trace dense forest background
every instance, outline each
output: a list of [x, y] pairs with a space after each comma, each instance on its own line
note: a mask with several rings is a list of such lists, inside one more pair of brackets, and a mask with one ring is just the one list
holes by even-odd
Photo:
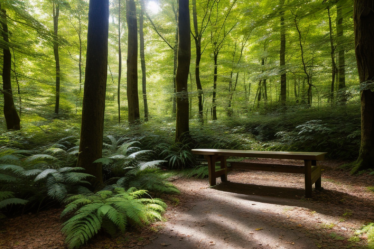
[[[188, 81], [189, 115], [191, 128], [213, 130], [224, 123], [232, 128], [238, 125], [258, 138], [256, 142], [265, 148], [272, 147], [273, 142], [284, 140], [293, 142], [292, 134], [301, 130], [314, 132], [314, 137], [333, 137], [332, 143], [342, 144], [346, 141], [359, 140], [359, 99], [360, 88], [354, 50], [353, 15], [353, 3], [349, 1], [208, 1], [190, 1], [191, 39], [191, 61]], [[15, 107], [21, 119], [22, 132], [48, 133], [48, 126], [61, 126], [60, 132], [70, 130], [79, 133], [84, 83], [88, 19], [88, 1], [44, 1], [40, 2], [10, 1], [1, 7], [6, 11], [9, 34], [9, 42], [3, 41], [3, 46], [8, 45], [11, 53], [11, 77]], [[136, 15], [139, 38], [141, 55], [138, 60], [138, 88], [140, 119], [144, 124], [141, 128], [159, 132], [165, 130], [173, 132], [176, 112], [175, 76], [177, 63], [177, 3], [173, 1], [144, 1], [136, 2]], [[110, 1], [108, 73], [105, 106], [105, 125], [108, 129], [128, 127], [127, 69], [128, 25], [126, 18], [126, 3]], [[354, 158], [359, 152], [350, 147], [339, 155]], [[3, 136], [3, 145], [13, 140]], [[334, 133], [339, 133], [339, 141], [335, 139]], [[331, 128], [328, 122], [337, 124]], [[0, 105], [5, 105], [2, 98]]]
[[202, 148], [327, 152], [327, 158], [345, 160], [341, 168], [351, 168], [350, 173], [373, 174], [373, 115], [372, 70], [371, 23], [373, 3], [369, 1], [329, 0], [312, 1], [298, 0], [261, 1], [237, 0], [109, 0], [56, 0], [42, 1], [8, 0], [0, 3], [0, 50], [2, 86], [0, 104], [5, 113], [0, 118], [0, 218], [65, 206], [61, 216], [64, 221], [62, 230], [69, 248], [78, 248], [102, 230], [113, 236], [130, 226], [139, 227], [161, 219], [166, 207], [165, 195], [176, 195], [180, 191], [167, 180], [177, 174], [205, 177], [208, 173], [202, 160], [190, 152], [192, 148]]

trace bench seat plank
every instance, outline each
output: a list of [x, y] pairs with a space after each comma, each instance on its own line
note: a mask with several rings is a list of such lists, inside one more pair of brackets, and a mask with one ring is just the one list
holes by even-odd
[[308, 160], [317, 160], [319, 161], [324, 160], [324, 156], [328, 153], [324, 152], [288, 152], [266, 151], [262, 151], [240, 150], [216, 149], [191, 149], [194, 154], [209, 156], [210, 155], [224, 156], [247, 157], [266, 158], [285, 159]]

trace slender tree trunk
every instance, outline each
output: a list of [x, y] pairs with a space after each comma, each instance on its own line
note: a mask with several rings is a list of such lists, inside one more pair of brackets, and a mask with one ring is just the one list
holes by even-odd
[[82, 84], [82, 42], [81, 35], [82, 29], [81, 20], [81, 16], [79, 16], [79, 26], [78, 30], [79, 46], [79, 94], [81, 94]]
[[285, 61], [286, 47], [286, 31], [284, 15], [283, 7], [284, 7], [285, 0], [280, 0], [280, 5], [282, 9], [281, 14], [281, 24], [280, 22], [281, 28], [281, 40], [280, 57], [281, 77], [281, 103], [284, 107], [286, 104], [287, 97], [286, 95], [287, 87], [286, 82], [287, 80], [285, 66], [286, 65]]
[[196, 0], [193, 0], [193, 19], [195, 34], [196, 36], [194, 37], [196, 49], [196, 60], [195, 75], [198, 94], [198, 100], [199, 116], [199, 120], [202, 125], [204, 123], [203, 110], [203, 104], [202, 97], [203, 91], [200, 78], [200, 69], [201, 53], [202, 55], [201, 48], [201, 34], [199, 33], [197, 15], [197, 11]]
[[305, 73], [308, 86], [308, 106], [310, 107], [312, 103], [312, 85], [310, 81], [310, 75], [308, 72], [308, 71], [304, 56], [304, 51], [302, 41], [302, 37], [301, 32], [298, 25], [297, 21], [297, 17], [295, 16], [294, 22], [298, 33], [299, 39], [299, 43], [301, 54], [302, 63], [304, 72]]
[[334, 104], [334, 100], [335, 78], [336, 69], [335, 56], [335, 48], [333, 38], [333, 33], [331, 17], [330, 12], [330, 7], [327, 7], [329, 21], [330, 39], [331, 54], [332, 66], [332, 76], [331, 87], [330, 96], [331, 106], [335, 105]]
[[341, 104], [345, 104], [347, 100], [346, 101], [345, 82], [345, 52], [343, 42], [344, 44], [344, 37], [343, 16], [343, 4], [342, 0], [338, 0], [337, 5], [337, 39], [338, 45], [337, 43], [338, 51], [338, 68], [339, 74], [338, 78], [339, 80], [338, 84], [339, 94], [339, 103]]
[[107, 75], [108, 42], [109, 10], [109, 0], [91, 0], [89, 4], [89, 19], [87, 43], [86, 68], [82, 117], [82, 122], [79, 152], [77, 167], [84, 167], [87, 173], [91, 174], [96, 177], [92, 181], [96, 188], [102, 186], [102, 165], [99, 163], [92, 163], [96, 160], [102, 157], [103, 132]]
[[190, 27], [189, 0], [178, 0], [179, 5], [178, 12], [179, 41], [178, 44], [178, 63], [176, 77], [177, 102], [176, 125], [176, 135], [175, 142], [182, 142], [184, 138], [189, 136], [189, 101], [187, 89], [188, 87], [188, 78], [190, 66], [191, 54]]
[[214, 52], [214, 79], [213, 92], [212, 109], [212, 113], [213, 117], [212, 118], [213, 120], [217, 120], [216, 102], [217, 87], [218, 69], [218, 57], [219, 53], [218, 52]]
[[8, 46], [9, 42], [9, 34], [7, 22], [7, 15], [5, 9], [1, 9], [1, 4], [0, 9], [2, 20], [2, 34], [4, 43], [3, 47], [3, 67], [2, 74], [3, 84], [4, 106], [4, 115], [8, 131], [9, 130], [20, 130], [20, 119], [14, 104], [13, 94], [12, 90], [11, 81], [11, 65], [12, 61], [11, 54], [10, 50]]
[[128, 109], [128, 120], [130, 124], [134, 124], [139, 122], [140, 116], [139, 109], [138, 86], [138, 48], [137, 27], [136, 8], [134, 0], [126, 0], [126, 12], [128, 27], [128, 48], [127, 71], [127, 87]]
[[12, 70], [14, 74], [17, 85], [17, 88], [18, 92], [17, 90], [19, 97], [19, 117], [23, 116], [22, 115], [22, 99], [20, 90], [20, 86], [18, 78], [18, 75], [16, 69], [16, 60], [15, 53], [14, 49], [12, 49], [13, 57], [13, 65], [14, 69]]
[[60, 69], [59, 50], [58, 30], [59, 12], [59, 3], [57, 3], [53, 2], [53, 16], [54, 34], [54, 38], [53, 47], [55, 60], [56, 76], [56, 95], [55, 110], [55, 114], [59, 114], [60, 96], [60, 79], [61, 73]]
[[178, 10], [175, 9], [173, 3], [173, 9], [176, 23], [177, 23], [176, 27], [175, 36], [174, 56], [174, 60], [173, 77], [173, 99], [172, 97], [173, 104], [172, 115], [173, 117], [176, 116], [176, 111], [177, 107], [176, 98], [177, 98], [176, 93], [177, 92], [176, 87], [176, 78], [177, 68], [178, 54], [179, 34], [178, 15]]
[[[354, 20], [355, 48], [358, 70], [361, 84], [365, 84], [365, 82], [374, 80], [374, 49], [373, 45], [374, 33], [374, 1], [370, 0], [354, 0]], [[361, 90], [361, 145], [358, 158], [352, 171], [353, 174], [359, 170], [369, 168], [374, 168], [374, 94], [370, 89]]]
[[232, 102], [234, 93], [235, 93], [238, 81], [239, 73], [239, 71], [236, 75], [235, 83], [232, 90], [231, 89], [229, 97], [228, 110], [228, 116], [231, 117], [233, 113]]
[[140, 0], [141, 10], [139, 20], [139, 28], [140, 48], [141, 65], [142, 73], [142, 89], [144, 108], [144, 121], [147, 122], [149, 118], [149, 114], [148, 107], [147, 98], [146, 79], [146, 65], [145, 61], [144, 44], [144, 33], [143, 29], [144, 11], [145, 7], [144, 4], [144, 0]]
[[118, 47], [119, 67], [118, 78], [117, 95], [118, 113], [118, 122], [120, 125], [121, 116], [121, 112], [120, 95], [122, 70], [122, 60], [121, 41], [121, 0], [118, 0], [118, 42]]

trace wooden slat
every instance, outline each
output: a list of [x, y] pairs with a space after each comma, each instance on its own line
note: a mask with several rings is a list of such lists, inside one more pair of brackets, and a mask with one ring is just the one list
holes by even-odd
[[192, 152], [199, 155], [209, 155], [226, 156], [245, 157], [266, 158], [287, 159], [310, 160], [324, 160], [324, 155], [325, 157], [326, 152], [287, 152], [265, 151], [261, 151], [241, 150], [237, 150], [215, 149], [193, 149]]
[[233, 169], [249, 170], [268, 171], [276, 172], [291, 173], [299, 173], [304, 174], [304, 166], [281, 165], [273, 164], [250, 163], [248, 163], [250, 162], [234, 162], [230, 164]]
[[226, 174], [226, 169], [223, 169], [215, 171], [215, 178], [223, 176], [227, 175]]

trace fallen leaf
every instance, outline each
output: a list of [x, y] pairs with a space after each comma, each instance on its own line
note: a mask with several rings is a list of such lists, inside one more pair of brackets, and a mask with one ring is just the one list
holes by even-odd
[[263, 228], [257, 228], [254, 230], [258, 231], [263, 230]]

